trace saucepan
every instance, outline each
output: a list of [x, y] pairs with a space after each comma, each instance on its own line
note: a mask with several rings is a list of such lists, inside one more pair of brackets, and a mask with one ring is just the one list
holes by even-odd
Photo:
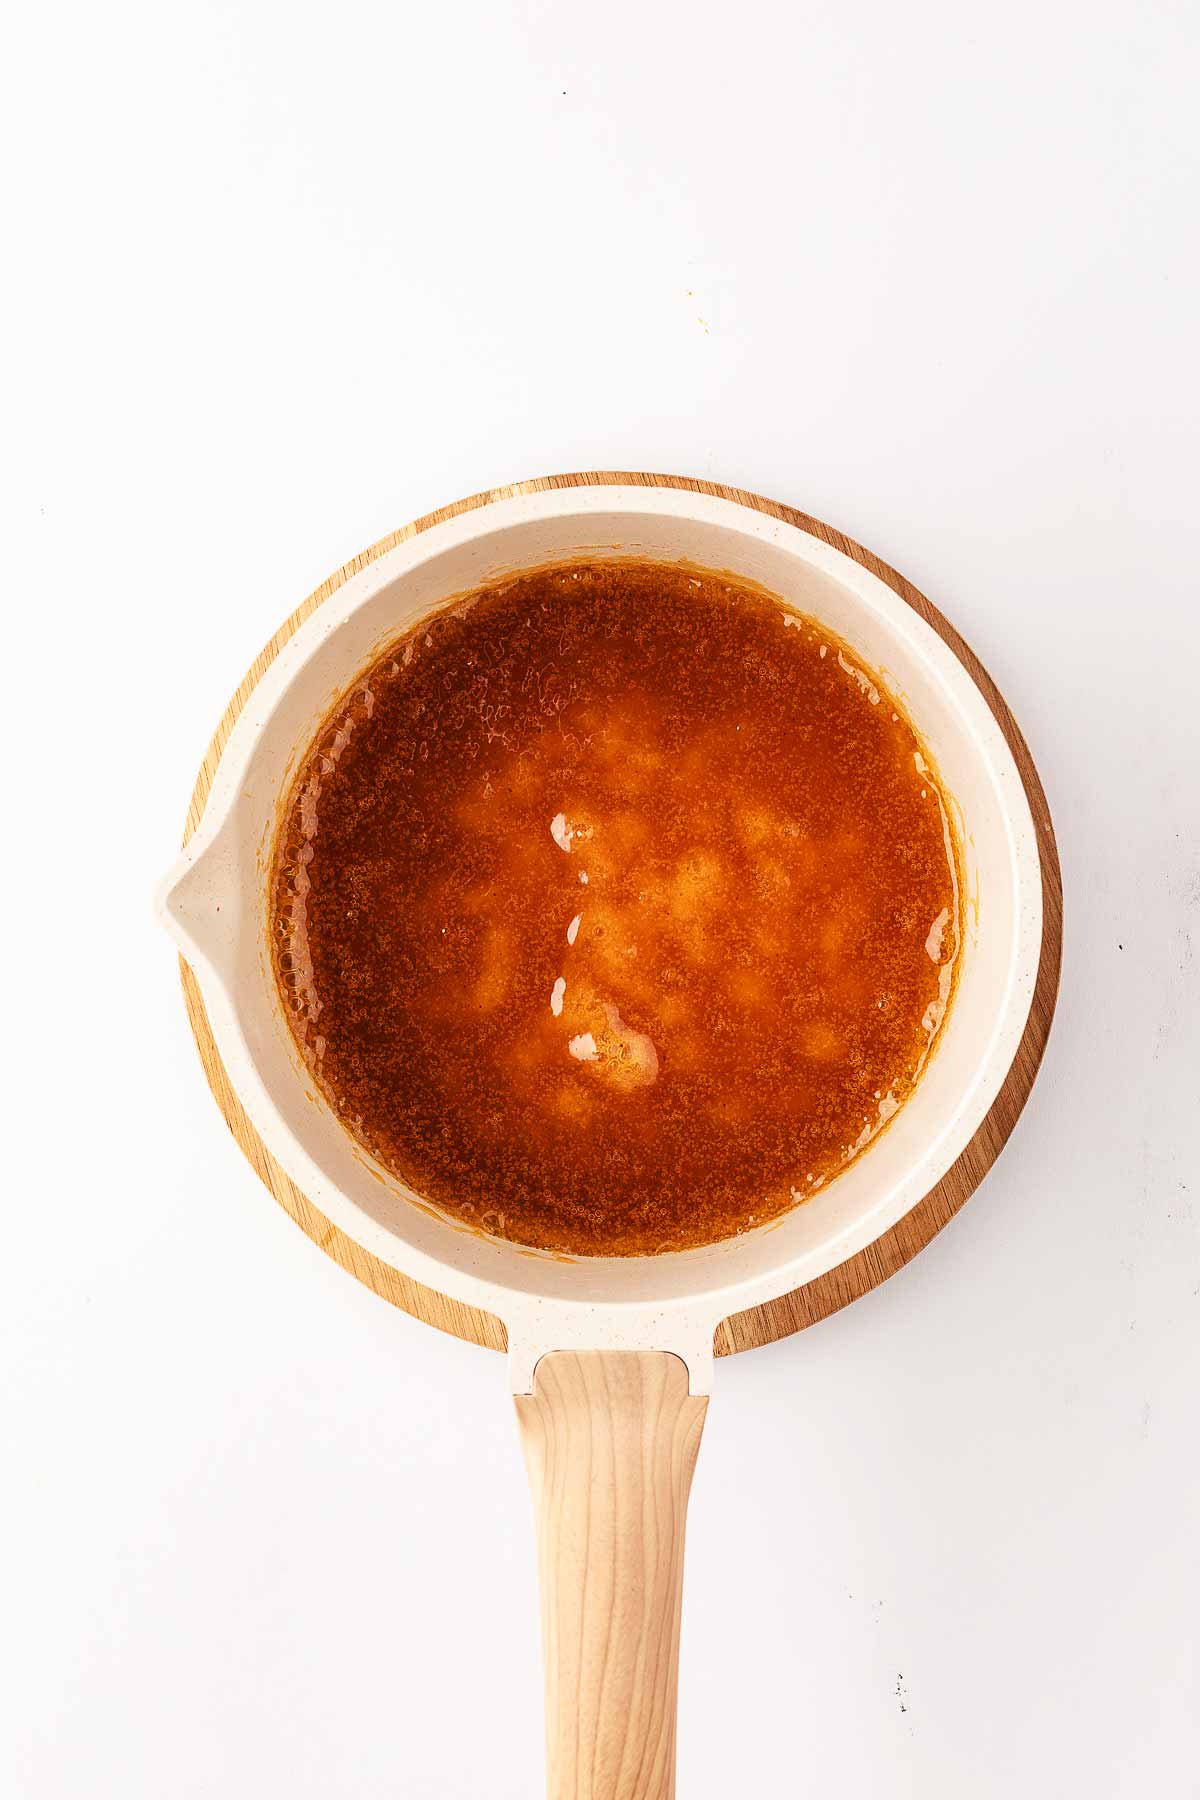
[[[786, 1295], [845, 1263], [898, 1224], [957, 1162], [996, 1100], [1022, 1043], [1043, 951], [1043, 872], [1029, 799], [1008, 740], [969, 669], [918, 610], [860, 560], [784, 515], [714, 493], [610, 477], [509, 493], [440, 520], [353, 573], [293, 634], [255, 686], [225, 745], [202, 822], [162, 889], [161, 913], [195, 975], [226, 1075], [260, 1140], [306, 1197], [354, 1243], [406, 1277], [501, 1320], [538, 1523], [551, 1800], [666, 1800], [674, 1791], [676, 1697], [686, 1504], [712, 1380], [714, 1332], [725, 1318]], [[964, 863], [966, 927], [955, 999], [918, 1087], [888, 1127], [838, 1178], [770, 1225], [707, 1248], [635, 1258], [573, 1258], [532, 1252], [465, 1227], [405, 1188], [346, 1135], [301, 1063], [278, 998], [269, 955], [267, 890], [277, 814], [297, 759], [333, 702], [389, 640], [447, 601], [498, 575], [586, 554], [686, 561], [761, 584], [844, 639], [907, 707], [953, 800]]]

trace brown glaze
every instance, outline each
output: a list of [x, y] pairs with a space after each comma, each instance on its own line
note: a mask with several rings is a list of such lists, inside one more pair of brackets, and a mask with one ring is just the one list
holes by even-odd
[[807, 1197], [858, 1153], [902, 1103], [922, 1067], [950, 996], [961, 921], [955, 854], [942, 795], [904, 712], [844, 645], [776, 600], [689, 566], [597, 561], [526, 573], [452, 606], [394, 644], [325, 722], [292, 785], [276, 852], [272, 933], [277, 974], [298, 1045], [348, 1131], [417, 1192], [460, 1218], [523, 1244], [585, 1254], [641, 1254], [707, 1243], [759, 1225]]

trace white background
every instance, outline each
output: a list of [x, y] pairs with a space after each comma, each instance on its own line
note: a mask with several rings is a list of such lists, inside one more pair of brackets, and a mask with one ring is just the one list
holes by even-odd
[[1068, 908], [1062, 999], [1043, 1074], [1012, 1143], [974, 1201], [908, 1271], [821, 1328], [721, 1366], [691, 1508], [680, 1733], [680, 1797], [829, 1794], [843, 1800], [1173, 1800], [1200, 1792], [1196, 1634], [1200, 1277], [1197, 360], [1197, 11], [1186, 4], [706, 4], [117, 4], [23, 7], [4, 29], [4, 538], [5, 697], [3, 934], [5, 1447], [1, 1791], [35, 1799], [527, 1800], [541, 1789], [540, 1692], [530, 1511], [501, 1360], [394, 1313], [325, 1259], [270, 1201], [229, 1139], [204, 1086], [150, 891], [173, 855], [198, 758], [237, 678], [279, 620], [337, 564], [400, 522], [489, 483], [581, 466], [668, 469], [744, 484], [829, 518], [907, 572], [964, 631], [1008, 696], [1039, 761], [1058, 828]]

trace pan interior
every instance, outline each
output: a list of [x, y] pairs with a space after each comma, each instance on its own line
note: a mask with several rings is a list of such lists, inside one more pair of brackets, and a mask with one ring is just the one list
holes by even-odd
[[[886, 1230], [944, 1174], [985, 1113], [1015, 1050], [1031, 996], [1041, 924], [1036, 852], [1020, 779], [987, 706], [950, 650], [882, 582], [808, 535], [724, 503], [661, 493], [639, 499], [637, 512], [593, 492], [559, 494], [555, 508], [511, 506], [508, 520], [489, 529], [436, 528], [357, 576], [288, 647], [255, 694], [231, 740], [211, 806], [218, 827], [169, 899], [177, 927], [197, 953], [218, 1045], [264, 1139], [304, 1192], [353, 1238], [417, 1279], [505, 1314], [505, 1299], [622, 1307], [706, 1305], [714, 1318], [781, 1293], [835, 1266]], [[583, 552], [690, 562], [760, 584], [844, 639], [900, 698], [926, 741], [961, 812], [967, 926], [957, 992], [937, 1053], [901, 1114], [855, 1164], [812, 1199], [763, 1228], [709, 1247], [650, 1257], [576, 1258], [522, 1249], [450, 1221], [385, 1173], [342, 1129], [310, 1083], [281, 1013], [265, 941], [266, 883], [277, 805], [296, 755], [331, 704], [381, 646], [428, 611], [504, 572], [577, 557]]]

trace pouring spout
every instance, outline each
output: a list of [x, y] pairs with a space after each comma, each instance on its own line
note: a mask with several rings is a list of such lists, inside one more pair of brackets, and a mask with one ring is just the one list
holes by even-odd
[[198, 832], [159, 885], [155, 897], [155, 913], [189, 964], [208, 964], [223, 980], [233, 973], [243, 909], [236, 848], [224, 827], [210, 837]]

